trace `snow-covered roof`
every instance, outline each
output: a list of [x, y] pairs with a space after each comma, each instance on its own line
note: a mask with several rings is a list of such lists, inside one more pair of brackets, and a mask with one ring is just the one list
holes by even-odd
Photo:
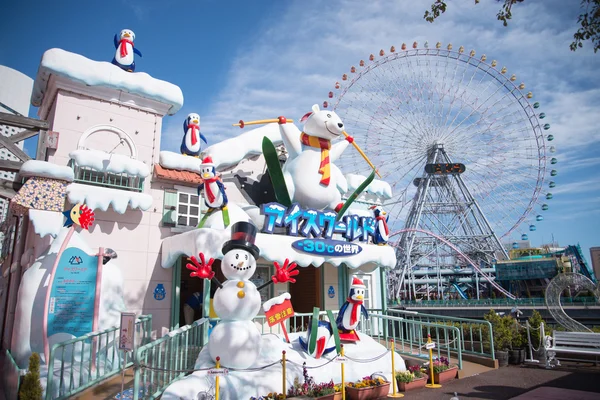
[[57, 236], [63, 226], [64, 216], [61, 212], [33, 209], [29, 209], [29, 218], [34, 228], [35, 233], [39, 235], [42, 238], [50, 234], [54, 239]]
[[127, 72], [108, 62], [93, 61], [83, 56], [60, 49], [55, 48], [46, 51], [43, 55], [34, 84], [31, 100], [32, 105], [40, 106], [46, 91], [48, 82], [52, 74], [59, 75], [89, 86], [99, 86], [119, 90], [157, 101], [170, 106], [168, 113], [173, 116], [183, 105], [183, 95], [181, 89], [177, 86], [168, 82], [156, 79], [145, 73], [141, 72], [133, 73]]
[[21, 167], [19, 173], [20, 177], [43, 177], [53, 179], [63, 180], [71, 183], [74, 179], [74, 174], [72, 168], [58, 165], [44, 161], [34, 160], [27, 160]]
[[[392, 191], [390, 186], [387, 182], [380, 180], [374, 179], [367, 187], [365, 191], [376, 195], [381, 197], [384, 199], [390, 199], [392, 196]], [[366, 179], [366, 177], [361, 175], [353, 174], [347, 174], [345, 175], [348, 185], [348, 190], [353, 193]]]
[[159, 155], [159, 163], [162, 167], [176, 170], [193, 172], [198, 173], [200, 172], [200, 166], [202, 162], [200, 158], [180, 154], [168, 151], [161, 151]]
[[120, 214], [124, 214], [129, 206], [133, 209], [139, 208], [144, 211], [148, 210], [152, 206], [153, 200], [152, 196], [148, 194], [130, 191], [102, 187], [75, 183], [67, 185], [67, 193], [68, 199], [72, 204], [83, 203], [93, 210], [98, 209], [106, 211], [110, 204], [116, 212]]
[[244, 131], [240, 135], [220, 142], [206, 148], [204, 154], [212, 157], [216, 169], [222, 168], [238, 164], [239, 162], [248, 157], [254, 155], [262, 154], [262, 141], [265, 136], [269, 138], [276, 146], [282, 143], [279, 127], [277, 123], [271, 123], [252, 130]]
[[275, 297], [268, 300], [263, 303], [263, 309], [266, 313], [272, 306], [281, 304], [286, 300], [290, 300], [291, 296], [289, 292], [285, 292], [280, 295]]
[[148, 165], [140, 161], [124, 155], [118, 154], [110, 154], [103, 151], [96, 150], [78, 149], [69, 153], [69, 157], [75, 161], [78, 166], [92, 168], [98, 171], [118, 174], [125, 173], [131, 176], [137, 176], [143, 178], [147, 177], [150, 173], [150, 169]]
[[[338, 267], [343, 263], [353, 269], [371, 267], [375, 265], [393, 269], [396, 265], [396, 255], [392, 246], [381, 246], [359, 242], [354, 242], [362, 247], [362, 251], [352, 256], [342, 257], [322, 256], [298, 252], [292, 248], [292, 243], [300, 238], [296, 237], [281, 235], [258, 233], [255, 244], [259, 247], [261, 257], [268, 261], [274, 261], [283, 262], [286, 258], [295, 261], [299, 266], [304, 267], [311, 265], [319, 266], [326, 262]], [[208, 258], [222, 259], [223, 255], [221, 251], [223, 244], [231, 238], [230, 229], [221, 229], [201, 228], [163, 239], [162, 245], [162, 267], [167, 268], [172, 267], [179, 256], [184, 255], [188, 256], [197, 255], [200, 251]]]

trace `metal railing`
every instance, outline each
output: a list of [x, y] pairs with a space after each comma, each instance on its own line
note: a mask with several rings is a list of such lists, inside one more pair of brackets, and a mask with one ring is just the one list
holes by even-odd
[[139, 192], [143, 191], [144, 178], [137, 176], [129, 175], [125, 173], [113, 173], [95, 170], [93, 168], [77, 166], [73, 161], [71, 166], [74, 172], [74, 182], [96, 185], [104, 187], [122, 189]]
[[[438, 306], [445, 307], [474, 307], [503, 306], [507, 307], [520, 306], [541, 306], [545, 307], [545, 298], [524, 298], [515, 300], [507, 299], [466, 299], [444, 300], [418, 300], [402, 301], [402, 306], [407, 307], [434, 307]], [[573, 298], [561, 297], [561, 304], [564, 306], [600, 306], [600, 302], [593, 297], [577, 297]]]
[[386, 315], [377, 310], [370, 310], [368, 319], [361, 318], [361, 325], [358, 329], [389, 347], [389, 343], [393, 337], [395, 341], [395, 351], [400, 354], [420, 358], [428, 358], [430, 352], [424, 348], [429, 334], [436, 345], [434, 352], [438, 358], [443, 356], [450, 360], [456, 359], [457, 368], [462, 369], [462, 339], [460, 330], [456, 327], [443, 324], [421, 321]]
[[[104, 330], [90, 333], [80, 337], [56, 344], [51, 349], [49, 359], [45, 399], [48, 400], [68, 398], [122, 371], [123, 365], [122, 352], [118, 351], [119, 335], [119, 327], [112, 327]], [[141, 344], [147, 343], [150, 339], [152, 320], [152, 315], [143, 315], [137, 318], [135, 326], [137, 341]], [[132, 366], [133, 361], [129, 355], [126, 367]]]
[[135, 352], [134, 358], [136, 366], [134, 376], [133, 399], [137, 400], [141, 397], [145, 399], [154, 399], [160, 397], [166, 387], [185, 376], [188, 370], [193, 369], [201, 349], [205, 345], [204, 338], [209, 326], [209, 319], [203, 318], [171, 332], [157, 340], [139, 347]]
[[0, 382], [2, 382], [2, 391], [6, 399], [17, 399], [20, 385], [20, 378], [26, 371], [19, 368], [8, 349], [5, 349], [3, 356], [2, 365], [3, 363], [2, 377], [0, 378]]
[[406, 319], [438, 324], [454, 326], [460, 330], [461, 338], [460, 342], [463, 354], [471, 354], [487, 358], [494, 359], [495, 357], [492, 325], [489, 321], [436, 315], [418, 312], [395, 309], [388, 309], [387, 314], [389, 315], [402, 317]]

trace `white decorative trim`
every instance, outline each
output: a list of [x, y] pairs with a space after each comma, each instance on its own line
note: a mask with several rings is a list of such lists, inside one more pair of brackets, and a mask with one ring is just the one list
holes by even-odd
[[188, 186], [174, 185], [174, 190], [177, 190], [175, 191], [185, 193], [187, 194], [198, 195], [197, 186], [200, 184], [195, 184], [195, 186]]
[[97, 132], [104, 131], [108, 131], [113, 133], [117, 135], [120, 139], [125, 141], [129, 147], [132, 159], [137, 159], [137, 151], [134, 142], [130, 136], [123, 130], [115, 126], [111, 125], [96, 125], [84, 131], [79, 140], [77, 145], [79, 149], [89, 149], [85, 146], [85, 142], [88, 137]]

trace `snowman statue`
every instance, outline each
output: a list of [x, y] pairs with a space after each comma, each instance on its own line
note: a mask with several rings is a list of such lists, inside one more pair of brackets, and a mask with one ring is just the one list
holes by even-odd
[[200, 262], [194, 257], [190, 258], [191, 262], [185, 267], [193, 271], [190, 276], [205, 279], [211, 279], [219, 287], [216, 291], [213, 298], [213, 307], [216, 314], [221, 320], [214, 328], [209, 338], [208, 349], [212, 359], [220, 358], [221, 365], [231, 368], [240, 369], [248, 368], [254, 364], [260, 352], [261, 338], [260, 332], [252, 320], [258, 313], [261, 303], [259, 290], [272, 283], [296, 282], [293, 276], [298, 274], [295, 263], [291, 263], [286, 259], [282, 266], [275, 262], [276, 273], [271, 280], [258, 288], [250, 281], [256, 269], [256, 261], [260, 253], [258, 247], [254, 244], [257, 230], [256, 226], [249, 222], [241, 221], [233, 225], [231, 229], [231, 240], [226, 242], [222, 249], [223, 257], [221, 267], [223, 274], [227, 280], [222, 284], [214, 277], [215, 273], [212, 269], [214, 258], [205, 263], [204, 253], [199, 253]]

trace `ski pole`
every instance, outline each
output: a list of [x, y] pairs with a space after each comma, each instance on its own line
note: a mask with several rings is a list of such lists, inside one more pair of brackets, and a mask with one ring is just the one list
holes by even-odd
[[[355, 141], [351, 141], [352, 144], [370, 166], [370, 167], [374, 169], [379, 178], [382, 178], [375, 166], [372, 163], [363, 151], [358, 145]], [[348, 133], [344, 131], [341, 132], [346, 136], [344, 137], [349, 137]]]
[[[265, 119], [261, 120], [249, 121], [246, 122], [242, 120], [238, 121], [240, 122], [232, 125], [233, 126], [240, 126], [238, 127], [243, 128], [247, 125], [254, 125], [261, 124], [274, 123], [280, 121], [277, 119]], [[293, 122], [293, 120], [287, 118], [287, 122]]]

